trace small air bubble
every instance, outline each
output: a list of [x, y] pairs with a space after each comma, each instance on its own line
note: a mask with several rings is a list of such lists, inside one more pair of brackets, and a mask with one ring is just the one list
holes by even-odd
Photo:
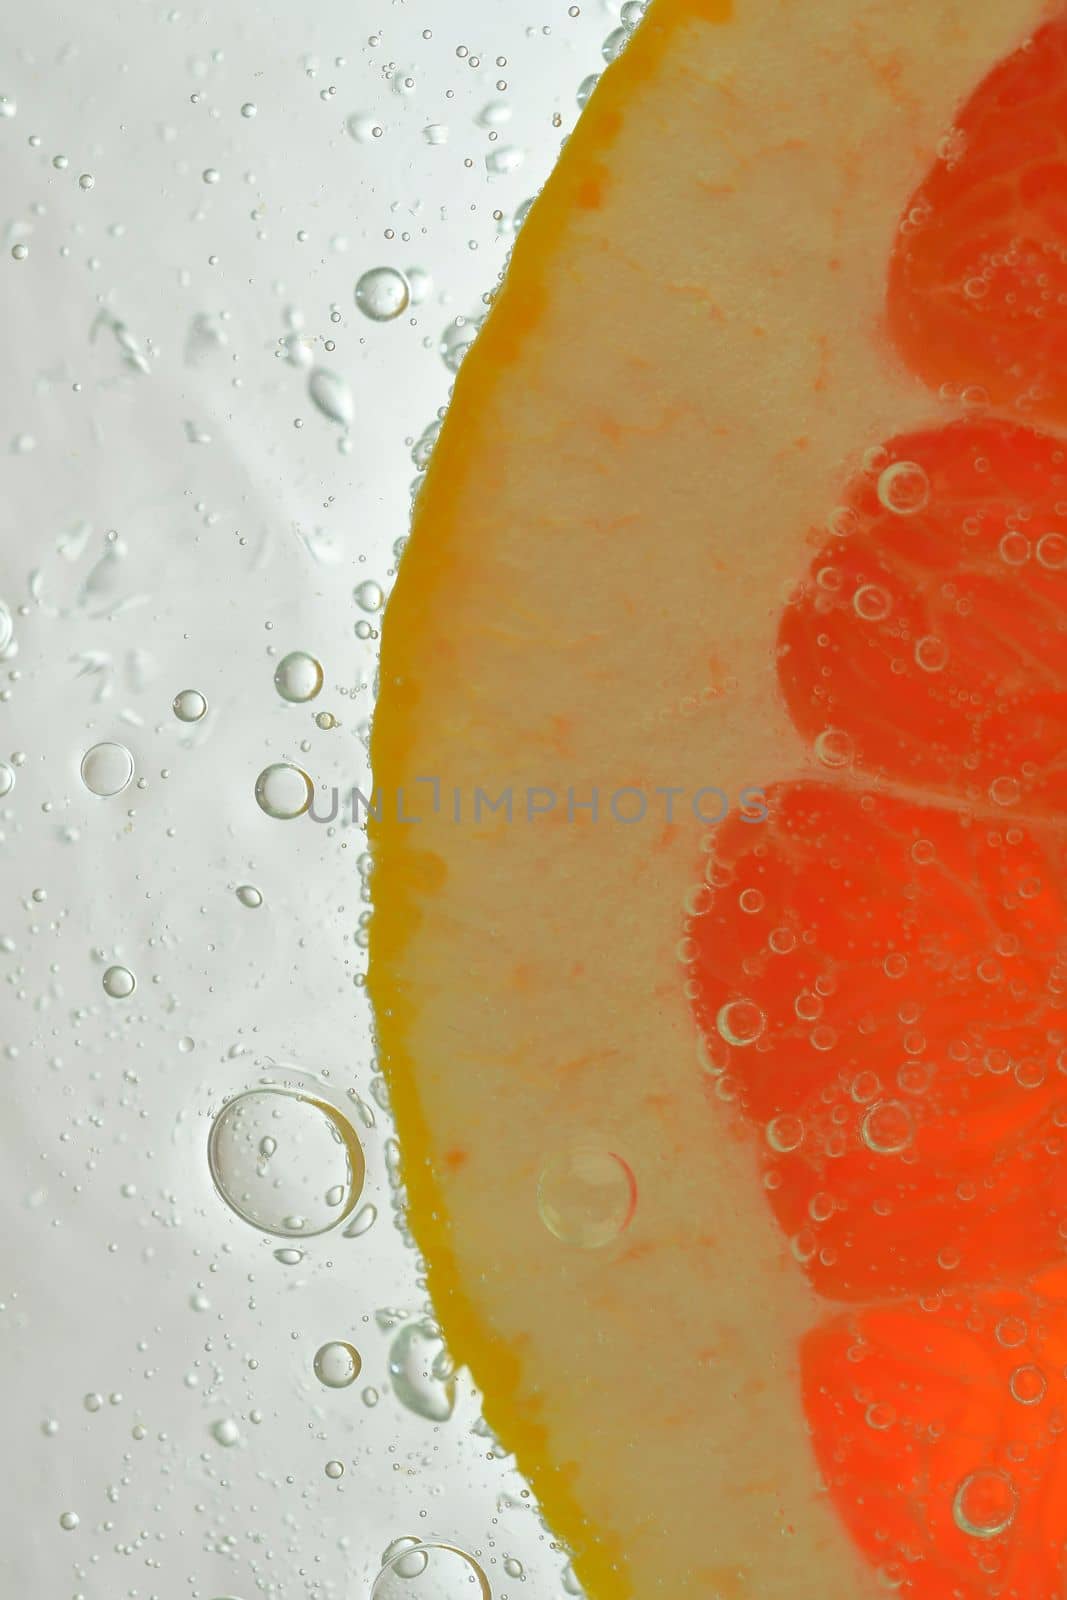
[[877, 496], [884, 508], [895, 515], [910, 516], [922, 511], [930, 500], [930, 484], [926, 472], [918, 463], [911, 461], [899, 461], [882, 471], [877, 482]]

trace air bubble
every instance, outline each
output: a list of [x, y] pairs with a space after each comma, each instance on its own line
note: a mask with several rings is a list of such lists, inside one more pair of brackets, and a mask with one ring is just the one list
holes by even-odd
[[750, 1045], [758, 1039], [764, 1030], [765, 1018], [759, 1007], [751, 1000], [739, 999], [728, 1003], [719, 1010], [716, 1019], [716, 1026], [723, 1039], [729, 1044], [741, 1047]]
[[584, 110], [599, 80], [600, 74], [594, 73], [583, 79], [577, 91], [576, 99], [579, 110]]
[[865, 621], [880, 621], [889, 615], [892, 604], [891, 596], [884, 587], [866, 583], [858, 588], [853, 597], [853, 607], [857, 615]]
[[[208, 1141], [209, 1168], [218, 1193], [241, 1218], [264, 1232], [285, 1237], [308, 1237], [325, 1232], [350, 1215], [360, 1197], [365, 1173], [363, 1152], [354, 1129], [342, 1112], [311, 1089], [307, 1093], [280, 1084], [247, 1090], [226, 1103], [213, 1122]], [[340, 1188], [341, 1203], [330, 1203], [330, 1190]], [[272, 1154], [264, 1156], [264, 1141], [273, 1141]]]
[[356, 1215], [342, 1235], [346, 1238], [356, 1238], [361, 1237], [368, 1232], [377, 1219], [377, 1208], [372, 1204], [366, 1204]]
[[380, 610], [384, 603], [384, 595], [381, 585], [373, 580], [364, 580], [353, 590], [353, 597], [356, 603], [360, 608], [369, 613], [374, 613]]
[[957, 1527], [967, 1536], [983, 1539], [992, 1539], [1007, 1531], [1014, 1519], [1017, 1501], [1017, 1495], [1013, 1481], [1006, 1473], [988, 1468], [969, 1474], [958, 1486], [953, 1501], [953, 1518]]
[[1038, 539], [1035, 552], [1038, 562], [1049, 570], [1060, 571], [1067, 567], [1067, 537], [1057, 532], [1051, 532], [1043, 535]]
[[814, 739], [814, 750], [816, 757], [821, 764], [832, 769], [844, 768], [851, 763], [854, 753], [854, 745], [851, 736], [843, 730], [834, 728], [825, 728]]
[[492, 1600], [492, 1592], [486, 1574], [475, 1558], [457, 1546], [440, 1539], [418, 1540], [412, 1537], [396, 1548], [400, 1541], [396, 1541], [389, 1548], [396, 1551], [385, 1564], [372, 1585], [370, 1600]]
[[202, 693], [194, 689], [186, 689], [177, 694], [172, 703], [172, 710], [178, 720], [188, 723], [195, 723], [203, 718], [208, 708], [207, 700]]
[[134, 760], [128, 749], [122, 745], [108, 740], [93, 746], [84, 754], [80, 766], [81, 779], [88, 790], [97, 797], [110, 798], [120, 793], [129, 785], [134, 773]]
[[933, 635], [925, 635], [917, 640], [914, 647], [914, 659], [921, 669], [928, 672], [938, 672], [944, 669], [949, 659], [949, 651], [944, 641]]
[[1022, 795], [1021, 786], [1018, 780], [1010, 776], [1000, 776], [993, 780], [989, 787], [989, 797], [997, 806], [1008, 807], [1017, 804]]
[[610, 1243], [626, 1228], [633, 1216], [637, 1199], [637, 1184], [631, 1168], [623, 1158], [607, 1148], [585, 1144], [557, 1153], [546, 1161], [538, 1181], [537, 1202], [540, 1215], [548, 1231], [564, 1243], [587, 1249], [600, 1248]]
[[1005, 564], [1013, 566], [1021, 566], [1028, 561], [1030, 554], [1030, 543], [1026, 536], [1013, 530], [1003, 534], [998, 544], [999, 553]]
[[884, 508], [895, 515], [908, 516], [922, 511], [930, 500], [930, 484], [926, 473], [920, 464], [912, 461], [902, 461], [893, 464], [880, 473], [877, 483], [877, 496]]
[[389, 267], [379, 267], [368, 270], [360, 277], [355, 287], [354, 296], [356, 305], [370, 320], [381, 322], [392, 320], [402, 314], [408, 307], [410, 300], [410, 289], [406, 278], [399, 270]]
[[1047, 1390], [1047, 1382], [1044, 1374], [1039, 1367], [1033, 1364], [1026, 1364], [1017, 1368], [1012, 1372], [1009, 1382], [1010, 1391], [1013, 1398], [1021, 1404], [1029, 1406], [1038, 1404], [1043, 1400]]
[[776, 1153], [787, 1154], [799, 1148], [804, 1138], [804, 1124], [800, 1118], [791, 1114], [781, 1114], [770, 1121], [766, 1128], [767, 1143]]
[[316, 1378], [327, 1388], [342, 1389], [351, 1385], [359, 1375], [362, 1368], [361, 1356], [354, 1346], [344, 1341], [330, 1341], [319, 1348], [315, 1355], [313, 1366]]
[[[452, 373], [456, 373], [474, 341], [481, 325], [478, 318], [458, 319], [449, 324], [442, 333], [439, 345], [440, 354], [446, 368]], [[521, 225], [520, 214], [516, 211], [515, 220], [516, 231]]]
[[237, 887], [236, 896], [241, 904], [250, 909], [257, 909], [263, 905], [263, 896], [260, 890], [252, 885], [245, 884]]
[[616, 61], [630, 40], [630, 28], [620, 27], [611, 32], [604, 40], [601, 51], [604, 60], [609, 64]]
[[314, 656], [302, 651], [294, 651], [287, 654], [278, 665], [274, 674], [275, 687], [280, 696], [289, 703], [302, 704], [314, 699], [323, 688], [324, 674], [321, 664]]
[[863, 1142], [873, 1153], [889, 1155], [901, 1153], [911, 1145], [914, 1134], [911, 1113], [905, 1105], [897, 1101], [884, 1101], [873, 1105], [863, 1118], [860, 1131]]
[[434, 1325], [423, 1321], [404, 1326], [395, 1337], [389, 1352], [389, 1369], [393, 1391], [399, 1402], [409, 1411], [435, 1423], [443, 1423], [451, 1417], [455, 1406], [456, 1383], [444, 1344]]
[[337, 374], [325, 368], [317, 367], [311, 371], [308, 381], [308, 392], [310, 398], [320, 412], [328, 419], [346, 429], [354, 422], [355, 408], [354, 396], [347, 382]]
[[293, 820], [308, 810], [314, 795], [312, 781], [303, 770], [289, 763], [275, 763], [264, 769], [256, 780], [255, 797], [260, 808], [267, 816], [281, 820]]
[[126, 999], [134, 992], [136, 985], [135, 976], [125, 966], [115, 965], [105, 969], [102, 980], [102, 985], [106, 994], [112, 999]]

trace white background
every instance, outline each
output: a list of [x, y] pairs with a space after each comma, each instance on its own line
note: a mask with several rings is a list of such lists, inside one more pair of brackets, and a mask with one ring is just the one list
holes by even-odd
[[[353, 586], [370, 577], [388, 590], [413, 478], [412, 447], [449, 396], [440, 338], [456, 317], [476, 316], [505, 261], [516, 209], [537, 190], [575, 119], [577, 85], [598, 68], [616, 7], [592, 0], [573, 18], [560, 0], [177, 6], [129, 1], [70, 8], [48, 1], [9, 9], [0, 40], [0, 142], [4, 380], [0, 388], [0, 592], [15, 635], [0, 665], [0, 789], [0, 937], [4, 1244], [0, 1320], [5, 1379], [2, 1592], [53, 1600], [366, 1597], [390, 1540], [434, 1530], [478, 1553], [495, 1597], [563, 1595], [565, 1565], [512, 1464], [478, 1431], [478, 1396], [461, 1373], [454, 1415], [438, 1425], [400, 1403], [387, 1364], [396, 1329], [426, 1311], [417, 1255], [395, 1224], [385, 1145], [392, 1136], [360, 989], [361, 835], [351, 827], [271, 820], [255, 804], [255, 777], [270, 761], [297, 760], [318, 786], [364, 784], [376, 641], [357, 638]], [[274, 1259], [280, 1243], [232, 1214], [210, 1186], [207, 1129], [225, 1097], [253, 1085], [275, 1060], [327, 1079], [358, 1125], [377, 1222], [363, 1236], [309, 1239], [296, 1267]], [[370, 323], [352, 301], [358, 275], [381, 264], [431, 274], [428, 296], [392, 323]], [[120, 740], [135, 758], [134, 782], [110, 800], [90, 795], [78, 775], [82, 754], [98, 740]], [[298, 648], [322, 661], [325, 687], [311, 705], [285, 705], [272, 684], [276, 661]], [[359, 1381], [335, 1393], [314, 1378], [312, 1356], [326, 1339], [350, 1339], [364, 1359]], [[333, 371], [352, 395], [348, 436], [308, 398], [309, 373]], [[208, 715], [189, 726], [172, 715], [173, 696], [192, 687], [207, 696]], [[117, 963], [137, 977], [129, 999], [109, 999], [101, 979]], [[258, 910], [237, 899], [242, 883], [262, 891]]]

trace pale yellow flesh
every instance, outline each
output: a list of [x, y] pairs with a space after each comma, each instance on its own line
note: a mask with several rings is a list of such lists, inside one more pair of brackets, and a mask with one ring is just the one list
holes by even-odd
[[[843, 473], [866, 448], [943, 408], [896, 364], [881, 329], [887, 260], [900, 212], [964, 95], [1042, 16], [1033, 5], [987, 0], [742, 0], [720, 25], [661, 0], [620, 65], [608, 74], [516, 248], [511, 276], [458, 383], [386, 623], [375, 774], [390, 807], [402, 783], [417, 826], [385, 821], [374, 830], [381, 920], [372, 949], [371, 986], [409, 1163], [415, 1231], [429, 1254], [444, 1328], [486, 1391], [488, 1415], [533, 1481], [594, 1600], [670, 1595], [673, 1600], [857, 1600], [883, 1592], [820, 1495], [799, 1398], [795, 1356], [801, 1332], [827, 1309], [813, 1299], [764, 1203], [750, 1141], [738, 1138], [730, 1107], [707, 1107], [677, 952], [685, 895], [700, 873], [702, 828], [679, 806], [676, 831], [656, 822], [520, 821], [526, 786], [605, 796], [620, 786], [739, 789], [793, 775], [810, 761], [776, 697], [772, 650], [782, 599], [834, 505]], [[622, 1242], [597, 1253], [566, 1248], [540, 1222], [535, 1185], [547, 1154], [580, 1136], [625, 1152], [640, 1184], [638, 1211]], [[516, 821], [470, 820], [472, 794], [514, 787]], [[574, 207], [571, 197], [602, 163], [600, 208]], [[440, 778], [442, 812], [435, 818], [418, 775]], [[464, 821], [451, 821], [452, 788], [461, 791]]]

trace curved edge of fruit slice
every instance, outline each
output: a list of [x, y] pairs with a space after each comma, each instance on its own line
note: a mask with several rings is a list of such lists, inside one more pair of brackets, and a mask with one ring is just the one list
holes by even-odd
[[[659, 0], [624, 53], [610, 66], [526, 220], [504, 282], [479, 335], [477, 355], [456, 374], [454, 404], [462, 403], [463, 427], [455, 425], [450, 411], [426, 474], [438, 515], [433, 526], [425, 510], [415, 507], [410, 540], [383, 622], [379, 675], [389, 692], [374, 716], [370, 749], [376, 789], [387, 796], [397, 794], [406, 773], [418, 690], [406, 673], [423, 621], [433, 610], [439, 577], [448, 568], [449, 480], [458, 480], [481, 445], [476, 419], [483, 413], [499, 372], [512, 364], [520, 344], [536, 329], [545, 296], [544, 280], [572, 213], [599, 208], [598, 158], [616, 141], [632, 89], [649, 77], [674, 33], [687, 24], [729, 22], [733, 0]], [[383, 809], [381, 818], [369, 817], [374, 905], [366, 987], [375, 1014], [378, 1050], [388, 1076], [392, 1105], [403, 1146], [410, 1227], [428, 1261], [428, 1286], [435, 1305], [443, 1309], [449, 1346], [457, 1361], [476, 1371], [486, 1395], [486, 1421], [506, 1440], [536, 1492], [545, 1516], [564, 1542], [577, 1541], [583, 1516], [546, 1454], [543, 1429], [523, 1415], [517, 1403], [518, 1362], [493, 1338], [463, 1287], [449, 1240], [448, 1219], [436, 1174], [424, 1154], [431, 1146], [407, 1041], [411, 1002], [394, 979], [425, 900], [445, 871], [440, 858], [417, 848], [410, 830]], [[622, 1554], [606, 1539], [585, 1555], [582, 1574], [599, 1596], [625, 1595]]]

